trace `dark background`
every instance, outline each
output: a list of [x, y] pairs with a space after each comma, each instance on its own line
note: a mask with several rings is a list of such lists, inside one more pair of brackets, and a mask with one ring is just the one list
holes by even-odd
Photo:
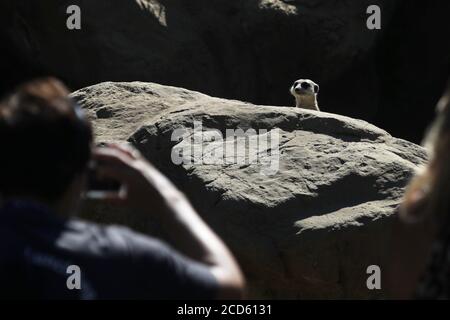
[[[340, 1], [298, 0], [274, 1], [277, 5], [261, 6], [261, 0], [202, 0], [182, 1], [160, 0], [157, 10], [140, 6], [134, 1], [113, 0], [79, 1], [52, 0], [42, 1], [18, 0], [2, 0], [0, 7], [0, 94], [4, 94], [21, 82], [39, 75], [53, 75], [62, 78], [73, 90], [104, 81], [148, 81], [183, 87], [219, 97], [238, 99], [260, 104], [293, 106], [293, 100], [287, 89], [296, 78], [310, 78], [320, 84], [319, 104], [322, 110], [363, 119], [384, 129], [395, 136], [419, 143], [427, 126], [434, 115], [434, 106], [442, 93], [450, 74], [450, 1], [442, 0], [426, 1], [404, 0], [364, 1]], [[365, 26], [367, 15], [365, 11], [369, 4], [378, 4], [382, 9], [382, 31], [369, 31]], [[82, 31], [69, 31], [65, 26], [67, 15], [65, 10], [69, 4], [78, 4], [82, 10]], [[296, 10], [295, 14], [286, 14], [290, 10]], [[157, 13], [163, 12], [163, 20]]]

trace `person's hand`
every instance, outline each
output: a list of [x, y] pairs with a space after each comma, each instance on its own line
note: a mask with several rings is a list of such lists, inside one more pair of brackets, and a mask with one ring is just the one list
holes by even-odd
[[141, 211], [153, 211], [156, 213], [162, 213], [167, 211], [168, 206], [173, 205], [178, 200], [183, 198], [183, 196], [164, 175], [163, 175], [146, 160], [142, 157], [138, 151], [130, 146], [124, 145], [111, 144], [106, 147], [96, 148], [93, 153], [93, 159], [99, 163], [98, 172], [99, 177], [111, 179], [118, 181], [122, 184], [122, 190], [116, 195], [110, 195], [104, 200], [110, 203], [120, 205], [125, 205]]
[[94, 159], [101, 164], [98, 168], [98, 176], [117, 180], [123, 184], [125, 191], [110, 197], [108, 201], [120, 204], [126, 204], [138, 210], [149, 212], [160, 221], [167, 234], [171, 239], [174, 246], [188, 257], [205, 265], [216, 279], [219, 285], [217, 298], [224, 299], [241, 299], [245, 285], [245, 281], [238, 265], [226, 246], [200, 217], [181, 192], [174, 187], [171, 182], [148, 162], [135, 149], [125, 146], [112, 145], [108, 147], [96, 149], [94, 153]]

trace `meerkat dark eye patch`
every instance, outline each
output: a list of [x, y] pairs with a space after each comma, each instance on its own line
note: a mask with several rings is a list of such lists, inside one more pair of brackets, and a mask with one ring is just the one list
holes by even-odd
[[307, 89], [311, 88], [310, 87], [310, 84], [307, 82], [302, 82], [301, 84], [301, 88], [306, 90]]
[[314, 85], [314, 92], [317, 93], [319, 92], [319, 86], [318, 85]]

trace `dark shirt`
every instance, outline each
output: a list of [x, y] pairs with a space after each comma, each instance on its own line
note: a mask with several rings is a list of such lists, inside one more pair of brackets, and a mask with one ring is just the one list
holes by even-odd
[[415, 296], [416, 299], [425, 300], [448, 300], [450, 296], [450, 221], [448, 218], [441, 225], [441, 231], [432, 246], [432, 251], [427, 266], [416, 291]]
[[158, 240], [134, 232], [124, 227], [114, 226], [102, 226], [74, 219], [62, 219], [46, 208], [35, 204], [20, 202], [11, 202], [0, 208], [0, 297], [4, 299], [27, 298], [38, 299], [213, 299], [217, 290], [217, 281], [206, 267], [183, 256]]

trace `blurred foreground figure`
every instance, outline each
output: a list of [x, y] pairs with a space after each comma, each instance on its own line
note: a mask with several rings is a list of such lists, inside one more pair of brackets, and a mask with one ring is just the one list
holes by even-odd
[[424, 169], [412, 181], [406, 193], [394, 231], [393, 263], [389, 271], [389, 289], [393, 298], [442, 299], [449, 299], [450, 295], [450, 84], [437, 107], [438, 115], [424, 142], [424, 146], [428, 149], [430, 156], [430, 161]]
[[[67, 89], [55, 79], [42, 79], [24, 85], [0, 104], [0, 284], [0, 297], [8, 299], [24, 298], [39, 299], [189, 299], [240, 298], [244, 287], [241, 271], [225, 245], [201, 219], [182, 194], [159, 172], [132, 148], [114, 145], [92, 151], [92, 133], [90, 125], [84, 118], [81, 109], [69, 99]], [[88, 162], [93, 159], [102, 164], [97, 171], [103, 176], [119, 181], [127, 190], [105, 200], [118, 205], [126, 205], [133, 209], [153, 216], [161, 225], [176, 250], [160, 241], [118, 226], [101, 226], [73, 218], [86, 187]]]

